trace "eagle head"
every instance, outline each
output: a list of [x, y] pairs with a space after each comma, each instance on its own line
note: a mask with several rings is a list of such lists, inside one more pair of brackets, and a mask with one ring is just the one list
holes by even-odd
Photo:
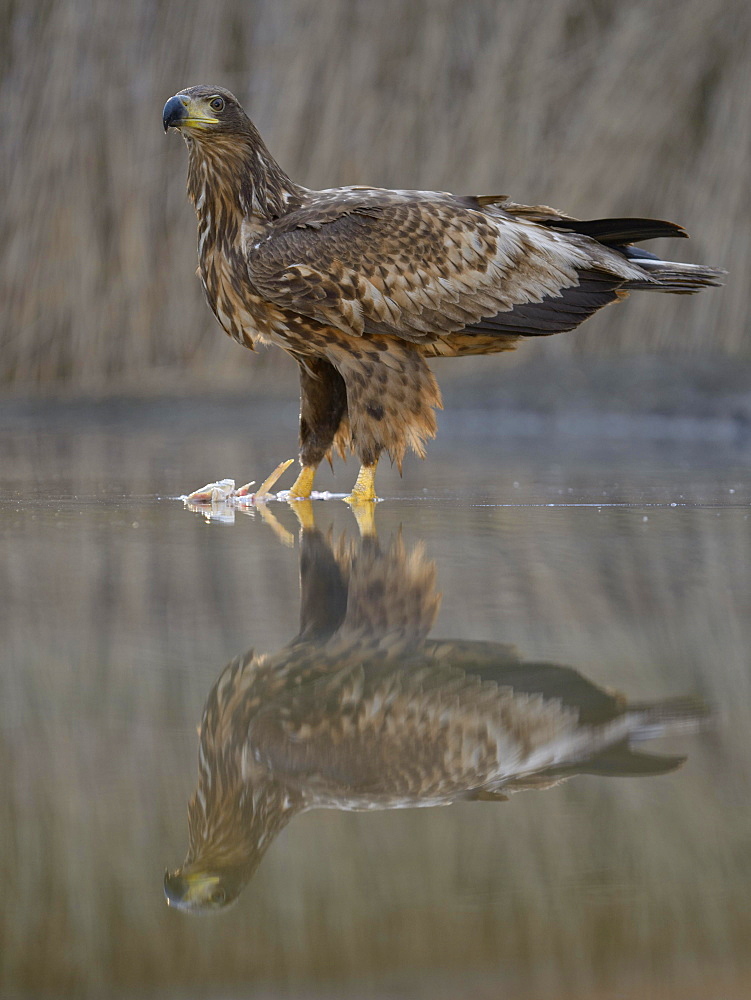
[[236, 98], [227, 90], [217, 87], [202, 85], [185, 89], [169, 99], [163, 109], [163, 124], [165, 132], [171, 127], [183, 131], [187, 135], [197, 138], [219, 133], [232, 133], [246, 129], [249, 120]]
[[244, 873], [230, 869], [222, 871], [211, 871], [191, 868], [187, 865], [172, 872], [166, 870], [164, 880], [165, 897], [169, 906], [187, 912], [199, 913], [210, 912], [225, 908], [236, 899], [247, 880]]

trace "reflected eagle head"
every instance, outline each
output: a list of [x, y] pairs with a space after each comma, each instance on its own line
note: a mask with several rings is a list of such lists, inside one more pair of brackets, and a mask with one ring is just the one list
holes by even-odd
[[186, 865], [171, 872], [166, 870], [164, 880], [165, 897], [169, 906], [188, 912], [200, 913], [215, 911], [226, 907], [235, 900], [248, 880], [242, 868], [213, 871]]

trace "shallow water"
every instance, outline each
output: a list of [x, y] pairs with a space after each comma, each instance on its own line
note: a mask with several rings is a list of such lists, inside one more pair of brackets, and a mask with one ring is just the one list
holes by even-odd
[[[215, 478], [260, 479], [295, 450], [292, 420], [271, 410], [252, 426], [217, 408], [186, 423], [167, 404], [157, 423], [126, 414], [100, 425], [52, 415], [0, 434], [3, 463], [1, 597], [3, 648], [0, 757], [5, 777], [0, 815], [4, 890], [1, 903], [3, 995], [267, 997], [749, 997], [751, 718], [751, 486], [746, 453], [730, 446], [618, 443], [477, 435], [462, 423], [446, 424], [426, 463], [408, 462], [403, 479], [387, 467], [380, 473], [376, 532], [363, 543], [353, 512], [338, 500], [314, 503], [304, 531], [286, 503], [209, 518], [172, 498]], [[163, 871], [180, 867], [188, 849], [187, 804], [197, 785], [198, 727], [205, 701], [230, 661], [289, 663], [290, 643], [301, 628], [300, 565], [304, 589], [302, 624], [314, 638], [304, 663], [317, 670], [348, 628], [369, 644], [371, 660], [358, 652], [366, 681], [373, 676], [372, 651], [389, 634], [392, 653], [376, 667], [392, 686], [415, 674], [415, 642], [467, 670], [467, 649], [519, 665], [512, 685], [553, 709], [583, 686], [590, 705], [607, 689], [640, 703], [691, 695], [710, 707], [708, 722], [637, 747], [639, 753], [687, 757], [684, 765], [659, 776], [623, 777], [569, 772], [547, 790], [522, 790], [505, 801], [462, 801], [446, 808], [351, 810], [313, 808], [268, 834], [263, 856], [233, 906], [200, 918], [165, 905]], [[329, 735], [324, 753], [302, 763], [278, 736], [256, 754], [295, 793], [323, 795], [323, 773], [351, 791], [361, 779], [351, 742], [334, 754], [330, 730], [344, 709], [330, 691], [324, 712], [315, 696], [306, 705]], [[398, 773], [414, 772], [436, 730], [393, 715], [386, 724], [404, 738]], [[320, 476], [320, 489], [346, 489], [357, 471], [351, 464]], [[383, 804], [386, 763], [378, 763], [356, 805], [379, 787]], [[239, 730], [230, 726], [218, 740], [228, 754], [242, 754]], [[366, 714], [363, 691], [343, 699], [352, 719]], [[574, 668], [576, 675], [552, 672], [539, 681], [540, 664]], [[364, 760], [382, 759], [363, 736]]]

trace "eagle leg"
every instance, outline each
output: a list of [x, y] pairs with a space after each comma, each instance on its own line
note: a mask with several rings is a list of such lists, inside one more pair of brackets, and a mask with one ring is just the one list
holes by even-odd
[[360, 469], [359, 473], [351, 494], [345, 498], [345, 501], [353, 505], [365, 502], [374, 501], [378, 499], [375, 490], [375, 474], [377, 466], [377, 461], [372, 464], [363, 464]]
[[416, 347], [387, 337], [371, 337], [367, 349], [360, 343], [341, 342], [329, 347], [328, 352], [344, 379], [347, 395], [347, 418], [352, 450], [356, 452], [362, 465], [349, 501], [354, 502], [376, 501], [374, 480], [376, 466], [381, 453], [387, 452], [400, 471], [407, 447], [424, 457], [424, 440], [435, 435], [436, 425], [434, 409], [441, 406], [440, 392], [432, 372]]
[[377, 533], [375, 521], [375, 509], [376, 505], [372, 502], [364, 502], [348, 500], [357, 524], [359, 534], [361, 539], [371, 538], [377, 540]]
[[308, 532], [312, 532], [316, 530], [312, 501], [305, 498], [299, 498], [294, 502], [288, 497], [289, 504], [293, 511], [296, 517], [300, 528], [303, 533]]
[[309, 499], [311, 494], [315, 475], [317, 469], [317, 465], [303, 465], [300, 472], [290, 490], [288, 495], [288, 499], [295, 500], [302, 500]]
[[317, 468], [323, 458], [330, 454], [346, 415], [347, 399], [344, 380], [337, 370], [323, 358], [295, 356], [299, 364], [300, 382], [300, 458], [301, 470], [289, 493], [290, 499], [306, 499], [310, 497]]

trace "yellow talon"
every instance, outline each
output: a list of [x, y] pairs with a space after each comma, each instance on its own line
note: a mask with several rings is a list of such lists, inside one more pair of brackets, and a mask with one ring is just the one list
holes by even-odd
[[291, 501], [290, 504], [296, 516], [300, 526], [303, 532], [315, 530], [315, 524], [312, 501], [305, 498]]
[[289, 499], [309, 499], [312, 490], [316, 469], [314, 466], [303, 466], [297, 478], [289, 491]]
[[351, 494], [345, 498], [346, 502], [352, 504], [377, 500], [374, 483], [375, 479], [376, 464], [372, 465], [362, 465], [359, 472], [357, 479]]
[[367, 501], [363, 502], [350, 500], [349, 502], [353, 513], [356, 520], [359, 532], [361, 538], [377, 538], [377, 534], [375, 522], [375, 513], [376, 505], [372, 502]]

